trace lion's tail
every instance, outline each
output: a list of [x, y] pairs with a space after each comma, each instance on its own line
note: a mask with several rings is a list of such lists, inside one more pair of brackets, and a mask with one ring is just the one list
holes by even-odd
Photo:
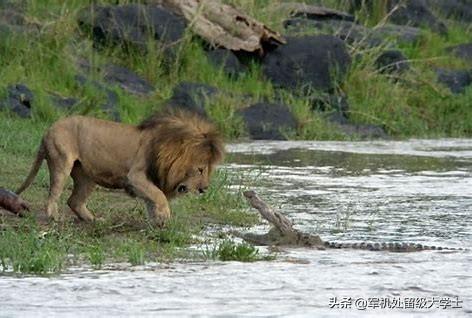
[[21, 186], [16, 190], [16, 194], [20, 195], [24, 190], [30, 186], [37, 174], [41, 166], [42, 162], [46, 157], [46, 149], [44, 143], [45, 142], [42, 142], [37, 153], [35, 160], [31, 168], [31, 169], [27, 178]]

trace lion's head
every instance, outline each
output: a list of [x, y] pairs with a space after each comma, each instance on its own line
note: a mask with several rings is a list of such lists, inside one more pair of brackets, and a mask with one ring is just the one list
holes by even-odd
[[183, 111], [158, 113], [141, 123], [138, 128], [151, 134], [152, 139], [149, 145], [148, 156], [148, 177], [170, 198], [187, 193], [204, 193], [208, 187], [211, 175], [216, 165], [223, 160], [224, 152], [223, 142], [214, 125], [204, 118], [196, 114]]

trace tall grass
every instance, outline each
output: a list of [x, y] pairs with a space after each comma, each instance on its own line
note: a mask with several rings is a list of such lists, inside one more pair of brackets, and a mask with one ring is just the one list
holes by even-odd
[[[228, 77], [221, 68], [215, 66], [208, 60], [201, 41], [188, 32], [178, 45], [174, 59], [166, 58], [163, 48], [150, 38], [146, 51], [130, 47], [108, 46], [97, 50], [88, 36], [77, 27], [77, 15], [85, 6], [84, 1], [28, 0], [26, 15], [28, 21], [40, 24], [40, 31], [32, 34], [12, 35], [9, 39], [0, 41], [0, 96], [4, 95], [6, 86], [13, 83], [26, 83], [35, 93], [33, 120], [49, 123], [71, 112], [107, 117], [98, 107], [107, 96], [93, 85], [79, 86], [74, 76], [84, 71], [78, 66], [78, 61], [88, 61], [94, 71], [89, 75], [96, 80], [101, 78], [100, 66], [113, 63], [128, 67], [152, 83], [156, 90], [148, 96], [133, 96], [117, 88], [113, 88], [119, 96], [118, 109], [124, 122], [135, 123], [163, 105], [171, 95], [173, 87], [181, 81], [201, 82], [218, 87], [223, 92], [222, 97], [208, 102], [206, 106], [209, 114], [217, 123], [228, 139], [243, 138], [248, 134], [237, 111], [253, 102], [263, 100], [276, 101], [280, 95], [301, 122], [297, 130], [286, 132], [287, 136], [298, 139], [350, 139], [326, 121], [322, 115], [312, 111], [310, 102], [288, 91], [277, 90], [263, 76], [260, 65], [255, 61], [249, 64], [247, 71], [238, 78]], [[444, 49], [451, 45], [466, 42], [472, 34], [472, 27], [448, 21], [449, 33], [447, 39], [424, 29], [422, 40], [416, 45], [400, 45], [415, 69], [401, 81], [394, 81], [375, 71], [373, 64], [380, 51], [376, 49], [367, 51], [351, 46], [350, 51], [363, 54], [361, 58], [356, 60], [342, 89], [348, 93], [352, 117], [355, 122], [382, 125], [393, 137], [428, 136], [470, 136], [469, 116], [464, 105], [471, 102], [470, 90], [459, 96], [453, 96], [445, 89], [437, 84], [432, 68], [436, 66], [458, 68], [469, 67], [467, 62], [452, 57]], [[282, 1], [226, 0], [283, 34], [282, 23], [287, 13], [278, 8]], [[377, 1], [370, 12], [358, 12], [359, 18], [367, 25], [378, 23], [385, 14], [385, 1]], [[74, 97], [80, 101], [72, 111], [58, 110], [52, 103], [50, 94]], [[349, 1], [337, 1], [323, 0], [321, 4], [347, 11]], [[116, 1], [98, 1], [97, 4], [110, 4]], [[117, 1], [121, 4], [134, 3], [136, 1]], [[1, 118], [6, 119], [8, 115], [0, 114]]]

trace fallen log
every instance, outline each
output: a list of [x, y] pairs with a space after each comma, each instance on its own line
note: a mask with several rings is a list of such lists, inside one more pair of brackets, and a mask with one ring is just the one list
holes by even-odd
[[0, 188], [0, 209], [4, 209], [19, 216], [23, 216], [25, 210], [29, 211], [29, 204], [17, 195], [11, 191], [3, 188]]
[[267, 50], [286, 43], [285, 39], [277, 32], [272, 30], [260, 22], [244, 13], [231, 5], [225, 4], [218, 0], [151, 0], [150, 2], [158, 4], [182, 16], [187, 20], [192, 31], [204, 39], [213, 46], [220, 47], [235, 51], [244, 51], [253, 53], [264, 54]]
[[260, 212], [263, 218], [273, 225], [273, 226], [268, 233], [260, 235], [259, 234], [247, 233], [240, 235], [243, 239], [257, 245], [272, 245], [295, 246], [299, 246], [319, 248], [324, 248], [324, 244], [320, 237], [316, 235], [301, 232], [293, 227], [293, 223], [286, 217], [280, 213], [272, 209], [253, 191], [245, 191], [244, 194], [250, 205]]

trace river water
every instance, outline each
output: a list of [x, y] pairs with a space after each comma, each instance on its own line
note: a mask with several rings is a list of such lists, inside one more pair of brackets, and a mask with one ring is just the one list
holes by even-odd
[[[374, 252], [358, 250], [314, 250], [300, 248], [281, 251], [276, 261], [251, 263], [223, 262], [155, 264], [132, 268], [116, 266], [100, 271], [82, 267], [69, 269], [66, 273], [51, 277], [26, 277], [0, 276], [0, 317], [25, 316], [47, 317], [54, 316], [85, 316], [89, 317], [120, 316], [159, 317], [163, 316], [268, 317], [286, 316], [301, 317], [354, 317], [358, 316], [461, 317], [472, 316], [472, 251], [427, 251], [410, 253]], [[257, 179], [257, 191], [269, 203], [289, 216], [299, 228], [306, 232], [317, 233], [325, 240], [344, 242], [412, 242], [449, 247], [472, 248], [472, 140], [448, 139], [444, 140], [428, 140], [361, 142], [255, 142], [229, 145], [229, 161], [223, 169]], [[262, 225], [248, 231], [266, 231], [268, 226]]]

